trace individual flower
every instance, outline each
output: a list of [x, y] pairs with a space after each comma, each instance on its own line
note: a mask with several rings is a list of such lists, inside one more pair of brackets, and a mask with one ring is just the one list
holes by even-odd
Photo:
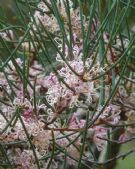
[[81, 129], [85, 127], [86, 121], [87, 120], [81, 119], [78, 118], [78, 114], [75, 112], [72, 116], [68, 125], [68, 128], [79, 129], [80, 128]]
[[107, 138], [107, 133], [108, 129], [104, 127], [100, 126], [95, 126], [91, 129], [93, 132], [93, 134], [92, 139], [96, 146], [98, 150], [98, 151], [102, 151], [105, 146], [106, 142], [104, 139]]
[[[121, 111], [119, 106], [114, 105], [110, 104], [111, 105], [106, 106], [105, 110], [102, 112], [98, 119], [99, 121], [101, 119], [102, 120], [109, 123], [110, 124], [114, 125], [118, 123], [120, 120], [120, 115]], [[95, 116], [95, 117], [99, 114], [102, 109], [102, 107], [100, 107], [99, 106], [98, 111]]]
[[10, 40], [14, 39], [14, 35], [12, 30], [7, 30], [4, 32], [0, 32], [0, 36], [5, 40], [8, 41], [12, 41]]

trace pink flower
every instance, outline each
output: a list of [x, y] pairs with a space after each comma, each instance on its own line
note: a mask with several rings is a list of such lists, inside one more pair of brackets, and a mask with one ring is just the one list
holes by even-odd
[[16, 147], [14, 154], [12, 154], [13, 156], [12, 157], [15, 163], [15, 164], [20, 165], [22, 165], [20, 166], [24, 169], [30, 169], [35, 168], [34, 162], [35, 164], [35, 158], [33, 154], [32, 150], [25, 150], [21, 151], [21, 149], [17, 148]]
[[[111, 105], [107, 106], [103, 112], [99, 117], [99, 119], [102, 119], [109, 123], [113, 125], [117, 124], [120, 120], [120, 111], [121, 113], [120, 108], [121, 107], [117, 106], [110, 104]], [[102, 110], [102, 107], [100, 107], [99, 106], [98, 111], [95, 116]]]
[[23, 115], [26, 120], [31, 120], [29, 119], [33, 118], [34, 113], [32, 108], [25, 108], [23, 111]]
[[58, 78], [57, 80], [56, 74], [55, 76], [52, 72], [50, 75], [45, 77], [45, 78], [42, 79], [40, 83], [38, 82], [40, 85], [46, 88], [48, 88], [52, 87], [52, 86], [57, 84], [58, 82]]
[[107, 137], [107, 133], [108, 129], [104, 127], [100, 126], [97, 126], [93, 127], [93, 133], [94, 131], [93, 138], [92, 138], [94, 142], [95, 143], [98, 150], [101, 151], [102, 151], [106, 143], [105, 139], [104, 141], [103, 139]]
[[75, 112], [71, 118], [68, 126], [69, 126], [69, 128], [77, 129], [78, 128], [83, 128], [85, 126], [86, 122], [85, 120], [81, 119], [80, 120], [77, 116], [77, 113]]

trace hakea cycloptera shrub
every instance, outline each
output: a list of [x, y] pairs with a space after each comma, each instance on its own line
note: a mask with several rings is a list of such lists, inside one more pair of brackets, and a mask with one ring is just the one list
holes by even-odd
[[[118, 68], [114, 66], [113, 73], [109, 68], [118, 60], [117, 56], [121, 55], [121, 46], [124, 44], [127, 48], [130, 42], [125, 38], [122, 43], [120, 38], [116, 36], [114, 44], [108, 46], [109, 40], [109, 34], [105, 31], [101, 32], [104, 44], [104, 48], [108, 49], [106, 53], [106, 62], [102, 63], [100, 54], [100, 45], [92, 51], [84, 46], [86, 39], [93, 39], [95, 44], [101, 43], [100, 39], [94, 38], [97, 29], [100, 25], [100, 17], [96, 16], [97, 8], [95, 8], [95, 15], [91, 21], [91, 27], [89, 27], [90, 15], [84, 15], [81, 4], [74, 8], [74, 1], [59, 1], [55, 2], [46, 0], [40, 2], [37, 6], [38, 10], [35, 11], [28, 24], [30, 41], [22, 42], [18, 51], [21, 53], [23, 50], [24, 57], [11, 57], [8, 62], [2, 61], [2, 70], [0, 74], [0, 139], [7, 155], [7, 159], [2, 158], [3, 164], [7, 162], [17, 168], [29, 169], [44, 168], [56, 168], [63, 167], [64, 163], [64, 158], [68, 166], [80, 167], [81, 162], [86, 168], [88, 162], [92, 166], [95, 164], [100, 165], [101, 163], [96, 160], [95, 156], [100, 159], [100, 155], [107, 149], [109, 143], [115, 142], [122, 143], [131, 137], [134, 133], [134, 127], [129, 126], [124, 128], [118, 135], [117, 140], [112, 140], [116, 127], [126, 122], [134, 122], [134, 108], [132, 111], [134, 99], [134, 85], [130, 79], [126, 87], [117, 86], [115, 90], [114, 84], [122, 78]], [[0, 32], [3, 43], [11, 42], [15, 40], [15, 32], [11, 30]], [[46, 46], [46, 40], [52, 42], [52, 46], [56, 48], [54, 58], [50, 58], [49, 50]], [[38, 56], [41, 54], [45, 56], [48, 64]], [[110, 94], [114, 89], [115, 95], [111, 99]], [[128, 99], [130, 103], [124, 107], [124, 105]], [[33, 57], [28, 57], [31, 52]], [[126, 91], [130, 86], [130, 92]], [[85, 38], [84, 34], [90, 35]], [[22, 40], [23, 36], [17, 39]], [[13, 47], [17, 48], [16, 43]], [[125, 116], [123, 119], [122, 112]], [[60, 19], [62, 26], [59, 22]]]

